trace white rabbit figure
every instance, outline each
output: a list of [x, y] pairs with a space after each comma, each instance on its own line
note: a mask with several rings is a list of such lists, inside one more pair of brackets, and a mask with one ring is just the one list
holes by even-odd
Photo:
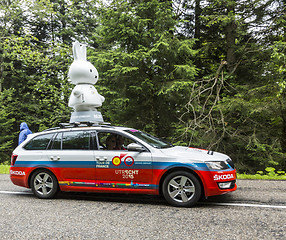
[[73, 49], [74, 61], [71, 65], [69, 69], [69, 77], [72, 83], [76, 85], [71, 94], [69, 101], [68, 106], [74, 108], [76, 112], [85, 111], [96, 111], [96, 107], [102, 106], [102, 102], [104, 102], [105, 98], [99, 94], [96, 89], [92, 84], [95, 84], [98, 80], [98, 74], [97, 70], [91, 63], [86, 60], [86, 45], [80, 43], [77, 41], [73, 43]]

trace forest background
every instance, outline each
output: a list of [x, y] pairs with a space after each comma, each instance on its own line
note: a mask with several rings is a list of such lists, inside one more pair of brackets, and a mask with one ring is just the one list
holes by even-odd
[[98, 109], [103, 115], [106, 122], [136, 128], [166, 139], [175, 144], [210, 149], [226, 153], [233, 159], [239, 172], [255, 173], [269, 167], [282, 171], [286, 169], [286, 58], [286, 0], [165, 0], [104, 0], [1, 0], [0, 5], [0, 162], [8, 162], [13, 149], [17, 146], [20, 122], [26, 121], [34, 133], [57, 125], [61, 122], [69, 122], [71, 109], [67, 105], [70, 94], [74, 86], [68, 81], [68, 68], [72, 62], [72, 42], [76, 40], [86, 43], [88, 60], [98, 69], [100, 81], [94, 86], [106, 99], [102, 107]]

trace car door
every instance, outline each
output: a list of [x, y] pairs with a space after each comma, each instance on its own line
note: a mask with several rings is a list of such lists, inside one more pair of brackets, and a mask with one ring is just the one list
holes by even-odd
[[[96, 173], [96, 180], [102, 187], [123, 188], [135, 187], [142, 188], [146, 187], [147, 188], [151, 186], [152, 179], [153, 173], [152, 160], [152, 156], [146, 147], [143, 152], [135, 151], [127, 151], [127, 145], [133, 142], [137, 141], [126, 136], [119, 132], [113, 131], [104, 131], [98, 131], [97, 136], [98, 150], [95, 150]], [[118, 141], [119, 138], [124, 138], [123, 145], [118, 146], [118, 145], [114, 147], [115, 142], [113, 141]]]
[[69, 131], [59, 132], [54, 138], [52, 143], [47, 151], [47, 159], [50, 163], [50, 165], [57, 174], [58, 178], [62, 181], [67, 181], [80, 180], [84, 182], [86, 180], [95, 180], [95, 166], [93, 144], [92, 131], [78, 130], [75, 131]]

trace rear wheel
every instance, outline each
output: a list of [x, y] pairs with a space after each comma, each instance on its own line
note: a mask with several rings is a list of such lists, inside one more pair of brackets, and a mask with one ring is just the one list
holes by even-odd
[[53, 198], [56, 194], [58, 190], [58, 183], [56, 178], [51, 172], [44, 169], [34, 172], [31, 178], [31, 182], [30, 185], [35, 196], [37, 196], [39, 198], [45, 198], [43, 199]]
[[186, 171], [178, 171], [176, 172], [170, 173], [164, 180], [162, 188], [164, 197], [168, 203], [169, 203], [174, 206], [179, 207], [188, 207], [192, 206], [197, 203], [201, 195], [201, 186], [198, 180], [193, 174]]

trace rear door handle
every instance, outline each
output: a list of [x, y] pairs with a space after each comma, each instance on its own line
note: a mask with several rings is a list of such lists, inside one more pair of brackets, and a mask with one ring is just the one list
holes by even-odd
[[56, 161], [60, 160], [60, 157], [58, 156], [50, 156], [50, 158], [52, 161]]
[[101, 161], [106, 161], [107, 159], [107, 157], [103, 157], [99, 156], [101, 157], [96, 157], [96, 160]]

